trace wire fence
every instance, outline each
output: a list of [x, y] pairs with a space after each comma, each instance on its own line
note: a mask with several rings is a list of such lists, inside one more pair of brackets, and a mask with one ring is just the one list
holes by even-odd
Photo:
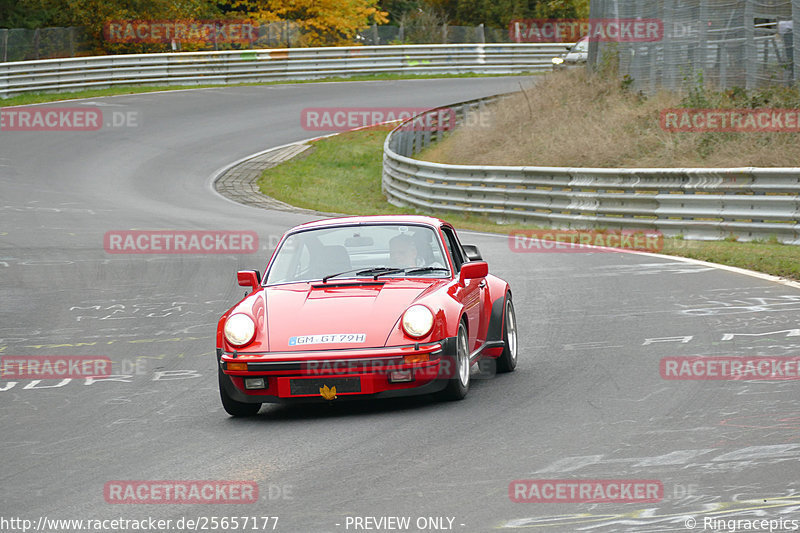
[[92, 54], [94, 48], [92, 39], [84, 29], [79, 27], [55, 27], [57, 28], [25, 29], [0, 29], [0, 62], [21, 61], [65, 57], [73, 57]]
[[[174, 39], [161, 43], [108, 44], [91, 35], [86, 29], [79, 27], [63, 27], [32, 29], [0, 29], [0, 62], [5, 62], [101, 55], [105, 53], [133, 53], [224, 50], [303, 47], [303, 33], [301, 26], [292, 21], [280, 21], [253, 26], [253, 40], [235, 42], [201, 41], [183, 42]], [[375, 45], [412, 44], [502, 43], [511, 42], [507, 29], [478, 26], [453, 26], [446, 24], [434, 27], [379, 25], [371, 26], [358, 33], [352, 44]]]
[[402, 25], [375, 25], [359, 33], [358, 40], [364, 44], [375, 45], [398, 44], [457, 44], [480, 43], [503, 43], [514, 42], [509, 36], [508, 28], [502, 28], [488, 27], [482, 24], [477, 26], [461, 26], [444, 24], [433, 27], [420, 27], [413, 25], [406, 26]]
[[590, 38], [589, 64], [599, 69], [611, 52], [618, 52], [620, 75], [630, 77], [634, 87], [645, 92], [653, 92], [659, 88], [680, 89], [688, 82], [695, 83], [700, 78], [720, 88], [740, 87], [749, 89], [775, 84], [793, 84], [800, 70], [798, 66], [799, 54], [793, 53], [800, 45], [800, 0], [592, 0], [590, 19], [655, 19], [663, 23], [663, 38], [650, 42], [610, 42]]

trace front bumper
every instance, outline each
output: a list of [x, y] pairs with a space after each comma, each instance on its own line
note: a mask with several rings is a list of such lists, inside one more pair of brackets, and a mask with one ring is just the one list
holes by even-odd
[[[237, 401], [247, 403], [277, 403], [287, 401], [325, 401], [322, 391], [323, 387], [337, 387], [336, 399], [383, 398], [431, 393], [443, 389], [454, 373], [456, 337], [435, 342], [382, 348], [256, 353], [217, 351], [221, 385], [229, 396]], [[248, 378], [264, 378], [264, 388], [247, 389], [244, 382]], [[398, 374], [412, 377], [412, 382], [391, 382], [390, 377]], [[228, 367], [231, 363], [246, 364], [246, 370], [234, 370]]]
[[553, 71], [560, 71], [571, 70], [580, 67], [586, 67], [586, 61], [568, 61], [570, 62], [565, 61], [565, 62], [559, 64], [553, 63]]

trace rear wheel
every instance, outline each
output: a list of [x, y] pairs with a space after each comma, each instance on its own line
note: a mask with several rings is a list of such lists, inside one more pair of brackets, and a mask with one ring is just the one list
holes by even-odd
[[497, 360], [497, 364], [496, 368], [498, 373], [513, 372], [517, 364], [518, 343], [517, 342], [517, 324], [513, 304], [509, 295], [505, 304], [503, 326], [503, 338], [505, 345], [503, 352]]
[[453, 371], [447, 374], [452, 376], [448, 381], [446, 388], [441, 391], [441, 398], [448, 400], [460, 400], [464, 398], [469, 390], [470, 380], [470, 362], [466, 327], [462, 321], [459, 325], [457, 336], [456, 351]]
[[255, 415], [260, 409], [262, 403], [245, 403], [237, 401], [229, 396], [225, 389], [223, 380], [228, 379], [221, 371], [218, 374], [219, 387], [220, 395], [224, 410], [230, 415], [234, 417], [247, 417]]

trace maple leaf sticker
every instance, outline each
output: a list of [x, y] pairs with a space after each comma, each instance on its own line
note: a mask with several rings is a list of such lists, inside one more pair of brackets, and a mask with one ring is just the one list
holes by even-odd
[[322, 397], [327, 400], [332, 400], [336, 398], [336, 386], [330, 388], [326, 385], [319, 389]]

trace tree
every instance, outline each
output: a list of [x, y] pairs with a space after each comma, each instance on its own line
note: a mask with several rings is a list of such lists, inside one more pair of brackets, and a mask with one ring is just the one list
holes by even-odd
[[401, 16], [399, 21], [404, 28], [404, 39], [408, 42], [419, 44], [430, 43], [440, 43], [442, 38], [442, 32], [441, 28], [448, 23], [448, 18], [443, 10], [429, 6], [425, 6], [425, 8], [419, 8], [415, 11], [410, 11]]
[[163, 51], [167, 49], [167, 44], [148, 44], [144, 43], [120, 44], [106, 42], [103, 37], [103, 29], [105, 24], [111, 21], [132, 20], [148, 21], [169, 20], [204, 19], [218, 17], [219, 13], [215, 4], [208, 0], [184, 0], [177, 2], [170, 0], [19, 0], [21, 8], [32, 12], [47, 14], [40, 23], [40, 27], [65, 26], [76, 26], [83, 27], [93, 39], [98, 53], [143, 52]]
[[259, 22], [270, 22], [278, 20], [287, 20], [297, 22], [303, 30], [301, 46], [329, 46], [354, 43], [357, 33], [374, 23], [382, 24], [388, 21], [387, 13], [377, 8], [377, 0], [232, 0], [223, 5], [223, 12], [233, 12]]
[[[455, 7], [450, 13], [451, 17], [457, 24], [470, 25], [484, 24], [496, 27], [507, 27], [511, 20], [529, 18], [547, 19], [552, 18], [586, 18], [589, 14], [589, 0], [455, 0]], [[438, 3], [450, 6], [453, 2], [445, 0], [434, 0]]]
[[0, 28], [27, 28], [31, 29], [43, 26], [49, 18], [49, 14], [45, 11], [41, 9], [27, 9], [24, 3], [17, 0], [0, 0]]
[[433, 3], [425, 0], [379, 0], [377, 7], [388, 14], [388, 24], [399, 25], [403, 18], [418, 12], [423, 11]]

